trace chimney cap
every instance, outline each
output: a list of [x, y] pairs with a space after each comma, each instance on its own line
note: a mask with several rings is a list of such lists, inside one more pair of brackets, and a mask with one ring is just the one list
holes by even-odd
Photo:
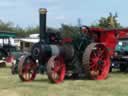
[[45, 8], [40, 8], [39, 10], [40, 14], [46, 14], [47, 13], [47, 9]]

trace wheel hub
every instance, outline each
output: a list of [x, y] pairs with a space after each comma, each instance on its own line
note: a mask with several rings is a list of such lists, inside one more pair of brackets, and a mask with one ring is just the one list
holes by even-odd
[[97, 63], [97, 64], [102, 65], [105, 63], [101, 60], [100, 59]]

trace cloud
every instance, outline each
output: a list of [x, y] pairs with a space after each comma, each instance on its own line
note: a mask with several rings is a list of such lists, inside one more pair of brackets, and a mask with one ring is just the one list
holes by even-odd
[[44, 2], [51, 3], [55, 3], [60, 1], [62, 0], [44, 0]]
[[54, 18], [57, 20], [62, 20], [66, 19], [65, 16], [58, 16]]

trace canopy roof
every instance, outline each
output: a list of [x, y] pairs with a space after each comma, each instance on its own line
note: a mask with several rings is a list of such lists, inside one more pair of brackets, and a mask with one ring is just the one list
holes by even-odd
[[0, 30], [0, 38], [11, 38], [9, 37], [15, 38], [16, 37], [16, 33], [12, 32], [1, 32]]

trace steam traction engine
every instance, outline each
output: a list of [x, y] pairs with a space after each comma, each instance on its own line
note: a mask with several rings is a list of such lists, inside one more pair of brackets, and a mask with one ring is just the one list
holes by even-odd
[[18, 68], [19, 76], [22, 81], [32, 81], [36, 77], [37, 71], [38, 66], [43, 65], [45, 69], [46, 68], [49, 80], [55, 83], [59, 83], [63, 81], [65, 77], [86, 77], [90, 79], [99, 80], [105, 79], [107, 76], [109, 71], [110, 65], [110, 58], [113, 54], [115, 46], [117, 42], [118, 33], [122, 31], [127, 31], [126, 29], [116, 30], [109, 30], [97, 28], [90, 28], [86, 26], [84, 26], [83, 25], [81, 34], [76, 38], [61, 38], [56, 34], [52, 35], [46, 32], [46, 16], [47, 10], [45, 9], [40, 9], [40, 41], [33, 46], [31, 50], [31, 54], [22, 56], [19, 63]]

